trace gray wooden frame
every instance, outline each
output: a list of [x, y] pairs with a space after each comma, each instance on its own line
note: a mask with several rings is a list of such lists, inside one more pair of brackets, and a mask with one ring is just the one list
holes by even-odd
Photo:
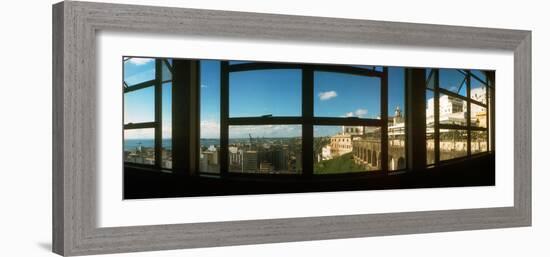
[[[434, 25], [251, 13], [66, 1], [53, 5], [53, 252], [64, 255], [79, 255], [139, 251], [236, 245], [388, 235], [527, 226], [531, 225], [531, 31]], [[332, 42], [354, 44], [376, 44], [514, 51], [514, 153], [514, 207], [508, 207], [336, 216], [163, 225], [98, 228], [96, 224], [96, 103], [96, 48], [95, 37], [98, 30], [145, 32], [165, 32], [175, 34], [311, 42]]]

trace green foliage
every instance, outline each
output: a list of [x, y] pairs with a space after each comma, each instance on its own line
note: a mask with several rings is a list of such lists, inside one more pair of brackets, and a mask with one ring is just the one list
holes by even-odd
[[313, 145], [314, 143], [314, 152], [317, 153], [321, 153], [322, 151], [322, 147], [323, 147], [330, 144], [330, 137], [317, 137], [319, 138], [314, 138]]
[[365, 169], [358, 165], [354, 163], [352, 153], [349, 153], [336, 157], [330, 160], [326, 160], [316, 163], [314, 167], [314, 171], [316, 174], [329, 173], [333, 174], [334, 173], [343, 173], [352, 172], [365, 171]]

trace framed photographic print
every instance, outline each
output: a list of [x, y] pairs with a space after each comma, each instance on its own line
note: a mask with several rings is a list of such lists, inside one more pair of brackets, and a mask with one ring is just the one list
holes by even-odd
[[358, 237], [526, 226], [531, 226], [531, 32], [527, 31], [220, 11], [65, 1], [53, 6], [53, 125], [54, 129], [53, 184], [53, 251], [63, 256]]

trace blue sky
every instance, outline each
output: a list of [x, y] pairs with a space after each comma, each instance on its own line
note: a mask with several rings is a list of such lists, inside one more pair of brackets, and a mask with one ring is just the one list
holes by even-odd
[[[297, 70], [282, 70], [236, 72], [230, 74], [230, 117], [237, 117], [258, 116], [270, 114], [274, 116], [301, 116], [301, 72]], [[327, 72], [314, 72], [314, 112], [317, 117], [345, 117], [378, 118], [380, 114], [380, 83], [378, 78]], [[201, 61], [201, 138], [219, 138], [220, 82], [220, 66], [219, 61], [206, 61]], [[129, 122], [145, 122], [154, 119], [153, 92], [140, 90], [125, 96], [125, 124]], [[300, 135], [301, 126], [275, 126], [252, 127], [248, 126], [232, 127], [230, 131], [230, 137], [248, 137], [248, 133], [255, 131], [263, 136], [284, 137]], [[389, 68], [389, 115], [393, 115], [396, 105], [403, 109], [404, 97], [404, 74], [402, 68]], [[125, 81], [131, 85], [151, 79], [151, 68], [155, 68], [152, 59], [138, 59], [125, 62]], [[165, 84], [163, 90], [163, 133], [165, 138], [170, 136], [169, 130], [171, 117], [167, 110], [171, 108], [169, 88], [171, 85]], [[315, 136], [325, 136], [332, 135], [340, 131], [340, 126], [315, 126]]]
[[439, 69], [439, 79], [440, 83], [439, 86], [452, 92], [457, 93], [461, 95], [466, 96], [466, 92], [467, 88], [466, 83], [464, 79], [465, 75], [458, 71], [453, 69]]

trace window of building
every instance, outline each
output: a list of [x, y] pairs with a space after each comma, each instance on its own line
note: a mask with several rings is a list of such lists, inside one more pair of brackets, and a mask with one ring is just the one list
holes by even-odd
[[[383, 103], [387, 103], [387, 94], [383, 95], [382, 91], [387, 92], [387, 68], [377, 69], [371, 66], [353, 66], [349, 67], [343, 66], [337, 70], [323, 70], [323, 66], [313, 69], [313, 98], [314, 102], [313, 135], [314, 156], [313, 173], [319, 175], [358, 172], [378, 171], [384, 169], [379, 161], [373, 161], [361, 153], [367, 150], [378, 153], [388, 148], [387, 143], [382, 144], [383, 135], [387, 138], [387, 129], [384, 125], [384, 120], [388, 120], [387, 109], [383, 108]], [[330, 139], [336, 139], [337, 143], [326, 144]]]
[[392, 171], [399, 170], [407, 169], [406, 159], [407, 161], [406, 140], [406, 126], [405, 83], [405, 68], [399, 67], [389, 67], [388, 70], [388, 146], [388, 170]]
[[426, 69], [426, 130], [427, 164], [430, 165], [449, 160], [466, 157], [485, 152], [490, 151], [490, 111], [489, 100], [493, 90], [489, 77], [489, 72], [478, 70], [446, 69]]
[[166, 59], [123, 57], [123, 69], [124, 115], [123, 119], [124, 127], [124, 162], [134, 165], [142, 165], [168, 169], [172, 168], [171, 161], [171, 108], [172, 68], [170, 62]]
[[220, 112], [220, 80], [221, 78], [220, 61], [210, 60], [200, 60], [199, 88], [200, 92], [200, 138], [199, 171], [203, 173], [208, 173], [219, 174], [220, 172]]
[[297, 175], [301, 174], [303, 169], [302, 164], [303, 157], [302, 146], [303, 131], [302, 106], [302, 70], [291, 65], [281, 65], [270, 63], [246, 62], [230, 62], [222, 61], [220, 65], [222, 79], [221, 80], [222, 101], [226, 104], [221, 106], [222, 113], [221, 120], [221, 156], [225, 158], [220, 161], [222, 170], [232, 174], [278, 174]]
[[[242, 173], [251, 174], [278, 174], [301, 175], [304, 171], [315, 174], [329, 174], [380, 170], [387, 169], [382, 161], [387, 165], [392, 164], [388, 158], [388, 144], [392, 143], [404, 153], [404, 142], [399, 142], [399, 133], [403, 133], [403, 124], [392, 140], [388, 140], [387, 127], [383, 125], [388, 122], [388, 102], [387, 97], [388, 69], [380, 67], [312, 65], [251, 62], [211, 62], [210, 70], [220, 70], [220, 136], [219, 147], [206, 146], [202, 143], [208, 139], [202, 136], [207, 127], [202, 125], [207, 122], [202, 117], [208, 115], [201, 110], [201, 171], [209, 170], [209, 163], [219, 163], [217, 170], [234, 174]], [[399, 106], [403, 106], [403, 91], [401, 96], [395, 98], [391, 103], [396, 109], [398, 117], [391, 119], [391, 124], [405, 123]], [[376, 162], [365, 162], [355, 154], [372, 147]], [[397, 154], [392, 169], [404, 168], [404, 154]], [[201, 67], [201, 81], [205, 80], [206, 71], [203, 66], [207, 65], [204, 60]], [[396, 85], [394, 90], [404, 90], [404, 85]], [[394, 84], [403, 83], [403, 78], [398, 78]], [[201, 82], [202, 89], [211, 87]], [[204, 99], [201, 92], [201, 102], [213, 101]], [[202, 108], [210, 108], [201, 103]], [[398, 76], [404, 73], [397, 71]]]

